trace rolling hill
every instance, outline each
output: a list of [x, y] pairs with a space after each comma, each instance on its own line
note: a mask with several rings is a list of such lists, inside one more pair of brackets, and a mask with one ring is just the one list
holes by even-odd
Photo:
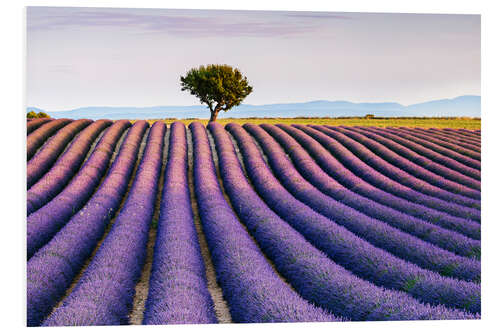
[[[372, 114], [378, 117], [480, 117], [481, 101], [481, 96], [468, 95], [449, 99], [436, 100], [405, 106], [401, 104], [392, 102], [384, 103], [356, 103], [345, 101], [331, 101], [323, 100], [300, 103], [290, 103], [257, 105], [243, 104], [226, 113], [220, 113], [219, 118], [282, 117], [357, 117]], [[36, 107], [27, 107], [27, 113], [31, 110], [47, 112], [51, 117], [61, 118], [120, 119], [151, 119], [174, 118], [182, 119], [189, 118], [209, 118], [208, 109], [203, 105], [195, 105], [193, 106], [165, 106], [143, 107], [114, 107], [96, 106], [79, 108], [70, 110], [58, 111], [43, 110]]]

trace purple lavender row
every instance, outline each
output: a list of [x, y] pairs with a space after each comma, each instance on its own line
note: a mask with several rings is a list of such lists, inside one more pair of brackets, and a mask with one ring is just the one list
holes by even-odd
[[454, 145], [461, 149], [464, 149], [472, 151], [479, 154], [481, 150], [480, 146], [480, 142], [475, 141], [471, 141], [463, 138], [457, 137], [443, 131], [434, 128], [430, 128], [410, 127], [412, 128], [404, 127], [400, 127], [408, 131], [408, 132], [430, 137], [434, 140], [436, 140], [436, 144], [441, 145], [443, 144]]
[[48, 171], [71, 140], [83, 129], [93, 122], [88, 119], [81, 119], [72, 122], [57, 132], [50, 141], [49, 140], [32, 159], [30, 159], [27, 165], [27, 185], [28, 189], [37, 181], [42, 177], [44, 173]]
[[377, 134], [393, 141], [402, 145], [423, 156], [428, 158], [433, 161], [458, 172], [464, 175], [472, 178], [478, 181], [482, 180], [481, 179], [481, 174], [479, 170], [472, 168], [460, 163], [453, 159], [440, 154], [436, 152], [431, 149], [427, 148], [420, 144], [415, 143], [414, 141], [402, 138], [401, 136], [390, 133], [379, 128], [371, 127], [361, 127], [355, 126], [357, 128]]
[[423, 129], [425, 128], [415, 128], [414, 130], [426, 135], [430, 135], [440, 140], [448, 142], [476, 152], [481, 152], [481, 145], [480, 141], [471, 140], [458, 137], [448, 134], [448, 133], [431, 128]]
[[68, 148], [59, 158], [49, 171], [42, 176], [35, 184], [31, 186], [27, 193], [27, 214], [28, 216], [37, 210], [55, 197], [67, 184], [72, 178], [78, 170], [83, 162], [93, 143], [102, 131], [113, 123], [108, 120], [98, 120], [93, 123], [83, 130], [73, 141]]
[[132, 305], [136, 283], [140, 276], [146, 255], [146, 248], [149, 230], [154, 211], [154, 207], [162, 163], [165, 128], [164, 122], [155, 122], [151, 128], [145, 150], [130, 192], [110, 231], [70, 295], [65, 298], [62, 304], [43, 322], [43, 326], [60, 326], [113, 325], [128, 324], [128, 315]]
[[461, 129], [443, 128], [442, 130], [452, 135], [469, 138], [473, 140], [478, 140], [480, 143], [481, 139], [481, 130], [469, 130]]
[[481, 134], [481, 129], [471, 130], [463, 128], [460, 128], [456, 130], [459, 131], [464, 134], [476, 135], [480, 136]]
[[[479, 131], [479, 135], [469, 134], [461, 132], [455, 129], [443, 128], [438, 129], [434, 128], [431, 129], [434, 130], [439, 131], [442, 135], [446, 135], [451, 138], [469, 143], [475, 145], [480, 148], [481, 148], [481, 138], [480, 133]], [[476, 132], [471, 132], [474, 133]]]
[[334, 139], [326, 134], [311, 127], [302, 125], [292, 125], [320, 142], [327, 150], [345, 166], [365, 180], [378, 188], [412, 202], [421, 204], [434, 209], [442, 211], [454, 216], [479, 221], [480, 219], [480, 213], [478, 210], [466, 207], [430, 196], [414, 190], [397, 182], [390, 178], [380, 173], [362, 161], [354, 154], [344, 146]]
[[103, 235], [106, 227], [118, 209], [121, 201], [125, 194], [136, 161], [143, 135], [149, 124], [143, 120], [135, 123], [129, 131], [120, 147], [119, 153], [114, 161], [108, 174], [99, 188], [89, 201], [49, 242], [33, 255], [27, 264], [27, 320], [28, 326], [38, 326], [48, 314], [65, 293]]
[[393, 129], [423, 140], [429, 143], [433, 143], [434, 144], [461, 155], [471, 158], [472, 160], [481, 161], [481, 156], [480, 152], [472, 151], [454, 144], [448, 143], [430, 135], [422, 134], [417, 131], [405, 127], [401, 127], [395, 128], [390, 127], [389, 129]]
[[208, 291], [204, 264], [195, 228], [188, 184], [187, 146], [185, 126], [179, 122], [174, 122], [171, 126], [168, 159], [164, 177], [165, 181], [162, 194], [162, 198], [148, 294], [144, 315], [143, 324], [179, 324], [216, 323], [213, 301]]
[[[471, 141], [464, 142], [463, 139], [458, 138], [450, 136], [448, 134], [437, 131], [431, 130], [433, 129], [416, 128], [400, 127], [410, 134], [420, 135], [424, 140], [428, 138], [433, 142], [437, 144], [446, 148], [460, 152], [464, 155], [469, 156], [475, 158], [479, 156], [479, 160], [481, 159], [480, 156], [481, 150], [479, 145], [478, 147], [478, 142], [469, 142]], [[473, 156], [468, 154], [473, 154]]]
[[290, 156], [296, 168], [304, 178], [321, 191], [336, 200], [348, 206], [353, 208], [366, 215], [385, 222], [394, 227], [413, 235], [442, 248], [460, 255], [471, 257], [479, 257], [480, 253], [480, 241], [471, 239], [459, 233], [445, 229], [425, 221], [403, 213], [378, 203], [349, 190], [332, 178], [317, 165], [309, 154], [302, 148], [298, 142], [285, 132], [277, 127], [269, 124], [264, 124], [260, 126], [265, 130], [276, 140], [281, 144], [282, 151], [275, 143], [272, 147], [266, 146], [281, 158], [286, 158], [285, 152]]
[[[461, 311], [448, 309], [441, 305], [431, 306], [421, 303], [404, 292], [381, 288], [361, 279], [333, 261], [307, 241], [303, 236], [269, 208], [253, 189], [246, 179], [235, 153], [234, 148], [227, 134], [219, 124], [211, 123], [208, 126], [214, 135], [217, 146], [224, 184], [230, 198], [239, 216], [256, 239], [263, 250], [275, 264], [277, 268], [301, 295], [337, 315], [356, 320], [400, 320], [423, 319], [445, 319], [472, 318], [470, 314]], [[249, 176], [257, 187], [280, 188], [279, 183], [272, 175], [249, 135], [239, 125], [229, 124], [226, 128], [234, 135], [242, 152]], [[342, 253], [338, 257], [352, 250], [356, 261], [359, 256], [356, 252], [355, 246], [365, 243], [344, 229], [337, 227], [338, 234], [329, 229], [330, 242], [337, 240], [343, 244], [329, 244], [330, 251], [336, 246]], [[288, 198], [285, 193], [284, 197], [264, 197], [275, 208], [284, 202], [292, 203], [286, 208], [287, 212], [281, 211], [282, 216], [297, 216], [303, 207], [295, 206], [296, 200]], [[315, 218], [317, 214], [311, 213], [306, 210], [302, 215], [305, 219], [297, 218], [294, 225], [309, 224], [310, 217]], [[376, 259], [384, 268], [393, 269], [382, 262], [387, 256]], [[474, 284], [459, 282], [463, 286], [471, 286], [479, 290]], [[376, 255], [384, 252], [374, 248]], [[323, 226], [335, 225], [330, 221]], [[400, 277], [392, 272], [387, 275]], [[438, 279], [443, 280], [438, 274]]]
[[28, 216], [27, 221], [27, 254], [28, 260], [39, 249], [49, 241], [67, 222], [75, 213], [83, 207], [95, 190], [108, 168], [109, 162], [118, 141], [122, 134], [130, 125], [129, 120], [122, 120], [117, 122], [109, 128], [101, 139], [89, 158], [68, 185], [53, 199], [35, 212]]
[[314, 128], [326, 134], [341, 144], [348, 149], [367, 165], [387, 177], [392, 179], [401, 185], [413, 190], [434, 198], [440, 199], [448, 203], [453, 203], [457, 206], [457, 212], [480, 215], [480, 201], [445, 191], [441, 188], [424, 181], [388, 162], [373, 152], [368, 148], [362, 144], [344, 134], [325, 126], [310, 125]]
[[41, 118], [39, 119], [28, 119], [27, 126], [26, 124], [27, 130], [27, 134], [29, 134], [38, 128], [42, 125], [50, 121], [52, 121], [52, 119], [46, 118]]
[[[317, 141], [305, 133], [291, 126], [285, 125], [275, 125], [286, 132], [301, 144], [304, 149], [313, 157], [318, 165], [331, 177], [352, 191], [375, 201], [404, 213], [410, 215], [451, 230], [457, 231], [474, 239], [480, 239], [480, 225], [467, 220], [452, 216], [437, 210], [406, 200], [373, 186], [353, 173], [330, 154], [330, 152]], [[316, 131], [318, 141], [325, 140], [323, 143], [327, 145], [328, 137]]]
[[71, 121], [70, 119], [61, 119], [57, 119], [44, 124], [27, 136], [27, 160], [30, 160], [32, 156], [36, 153], [37, 149], [42, 146], [45, 141], [62, 127], [70, 123]]
[[236, 322], [287, 322], [338, 321], [339, 319], [326, 311], [311, 304], [301, 297], [275, 273], [257, 245], [242, 225], [225, 199], [223, 195], [218, 181], [206, 130], [201, 123], [194, 122], [189, 125], [193, 135], [194, 176], [195, 192], [201, 218], [202, 225], [217, 274], [217, 280], [223, 291], [224, 297], [229, 306], [232, 320]]
[[356, 131], [343, 127], [328, 127], [331, 129], [339, 132], [347, 136], [366, 147], [375, 154], [379, 156], [383, 160], [393, 165], [416, 178], [426, 182], [429, 184], [457, 195], [464, 196], [473, 199], [477, 202], [480, 202], [481, 196], [480, 191], [475, 190], [447, 179], [434, 173], [423, 167], [397, 154], [380, 143]]
[[456, 161], [461, 164], [469, 167], [479, 171], [481, 170], [481, 163], [477, 160], [467, 156], [465, 156], [450, 149], [448, 149], [431, 142], [427, 139], [422, 139], [408, 133], [401, 129], [389, 128], [380, 129], [380, 130], [386, 132], [396, 135], [420, 145], [430, 149], [443, 156], [448, 157]]
[[448, 128], [431, 128], [438, 131], [439, 131], [448, 135], [452, 137], [474, 141], [472, 142], [481, 144], [480, 132], [473, 131], [465, 133], [460, 131], [456, 129]]
[[456, 141], [457, 142], [463, 143], [467, 143], [474, 146], [478, 148], [481, 148], [481, 142], [480, 138], [474, 138], [469, 136], [463, 135], [457, 131], [450, 132], [443, 129], [433, 128], [427, 128], [428, 133], [429, 132], [436, 133], [442, 136], [446, 136], [448, 138]]
[[[246, 124], [245, 129], [250, 132], [259, 143], [267, 157], [272, 170], [283, 185], [292, 195], [319, 213], [342, 225], [360, 237], [365, 239], [374, 245], [383, 249], [399, 257], [414, 263], [424, 268], [438, 272], [443, 275], [471, 281], [480, 281], [480, 262], [469, 258], [461, 257], [408, 234], [381, 221], [370, 217], [329, 197], [307, 182], [297, 171], [278, 145], [266, 131], [256, 125]], [[241, 131], [234, 131], [234, 135], [241, 135]], [[277, 151], [281, 151], [282, 155], [278, 155]]]
[[374, 140], [416, 164], [434, 173], [475, 190], [480, 191], [481, 189], [481, 183], [475, 179], [447, 167], [441, 164], [437, 163], [426, 157], [417, 153], [410, 149], [398, 143], [373, 132], [368, 131], [361, 127], [349, 127], [349, 130], [354, 131]]

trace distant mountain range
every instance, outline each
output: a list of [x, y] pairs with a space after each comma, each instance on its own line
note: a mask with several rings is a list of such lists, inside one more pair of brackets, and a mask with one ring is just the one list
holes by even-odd
[[[398, 103], [354, 103], [346, 101], [329, 101], [323, 100], [300, 103], [273, 104], [259, 105], [242, 104], [227, 112], [221, 112], [218, 118], [281, 117], [361, 117], [371, 113], [377, 117], [480, 117], [481, 101], [481, 96], [466, 95], [450, 99], [435, 100], [427, 102], [405, 106]], [[207, 107], [203, 105], [193, 106], [166, 106], [144, 107], [87, 107], [61, 111], [54, 111], [44, 110], [34, 107], [28, 107], [27, 112], [33, 110], [37, 112], [43, 111], [55, 118], [69, 118], [76, 119], [81, 118], [100, 119], [104, 118], [111, 119], [151, 119], [174, 118], [180, 119], [193, 118], [209, 118], [209, 112]]]

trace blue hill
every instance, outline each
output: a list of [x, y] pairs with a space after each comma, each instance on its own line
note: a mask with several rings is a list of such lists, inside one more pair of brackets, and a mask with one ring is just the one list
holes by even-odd
[[[222, 112], [219, 116], [220, 118], [277, 117], [360, 117], [370, 113], [378, 117], [480, 117], [481, 101], [481, 96], [460, 96], [452, 99], [437, 100], [406, 106], [396, 103], [354, 103], [346, 101], [329, 101], [323, 100], [300, 103], [291, 103], [258, 105], [242, 104], [226, 113]], [[144, 107], [87, 107], [61, 111], [42, 110], [34, 107], [28, 107], [27, 110], [44, 111], [52, 117], [59, 118], [82, 118], [99, 119], [103, 118], [114, 119], [150, 119], [173, 118], [183, 119], [190, 118], [209, 118], [208, 109], [202, 105], [193, 106], [166, 106]]]

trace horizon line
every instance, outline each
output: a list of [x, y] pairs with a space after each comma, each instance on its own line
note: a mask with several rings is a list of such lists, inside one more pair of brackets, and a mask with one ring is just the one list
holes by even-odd
[[[477, 97], [481, 98], [481, 95], [469, 94], [446, 98], [432, 99], [410, 104], [404, 104], [397, 102], [392, 101], [376, 102], [356, 102], [345, 100], [329, 100], [325, 99], [304, 101], [294, 102], [278, 102], [274, 103], [254, 104], [249, 104], [243, 103], [239, 105], [256, 106], [276, 105], [287, 104], [302, 104], [316, 102], [345, 102], [355, 104], [398, 104], [404, 107], [421, 104], [434, 101], [453, 100], [462, 97]], [[43, 111], [52, 112], [65, 112], [72, 111], [80, 109], [89, 108], [137, 108], [137, 109], [144, 108], [167, 107], [187, 107], [206, 106], [202, 103], [194, 105], [162, 105], [140, 106], [116, 106], [94, 105], [82, 106], [68, 109], [64, 109], [55, 111], [51, 111], [40, 107], [34, 106], [26, 106], [26, 109], [33, 108], [39, 109]]]

